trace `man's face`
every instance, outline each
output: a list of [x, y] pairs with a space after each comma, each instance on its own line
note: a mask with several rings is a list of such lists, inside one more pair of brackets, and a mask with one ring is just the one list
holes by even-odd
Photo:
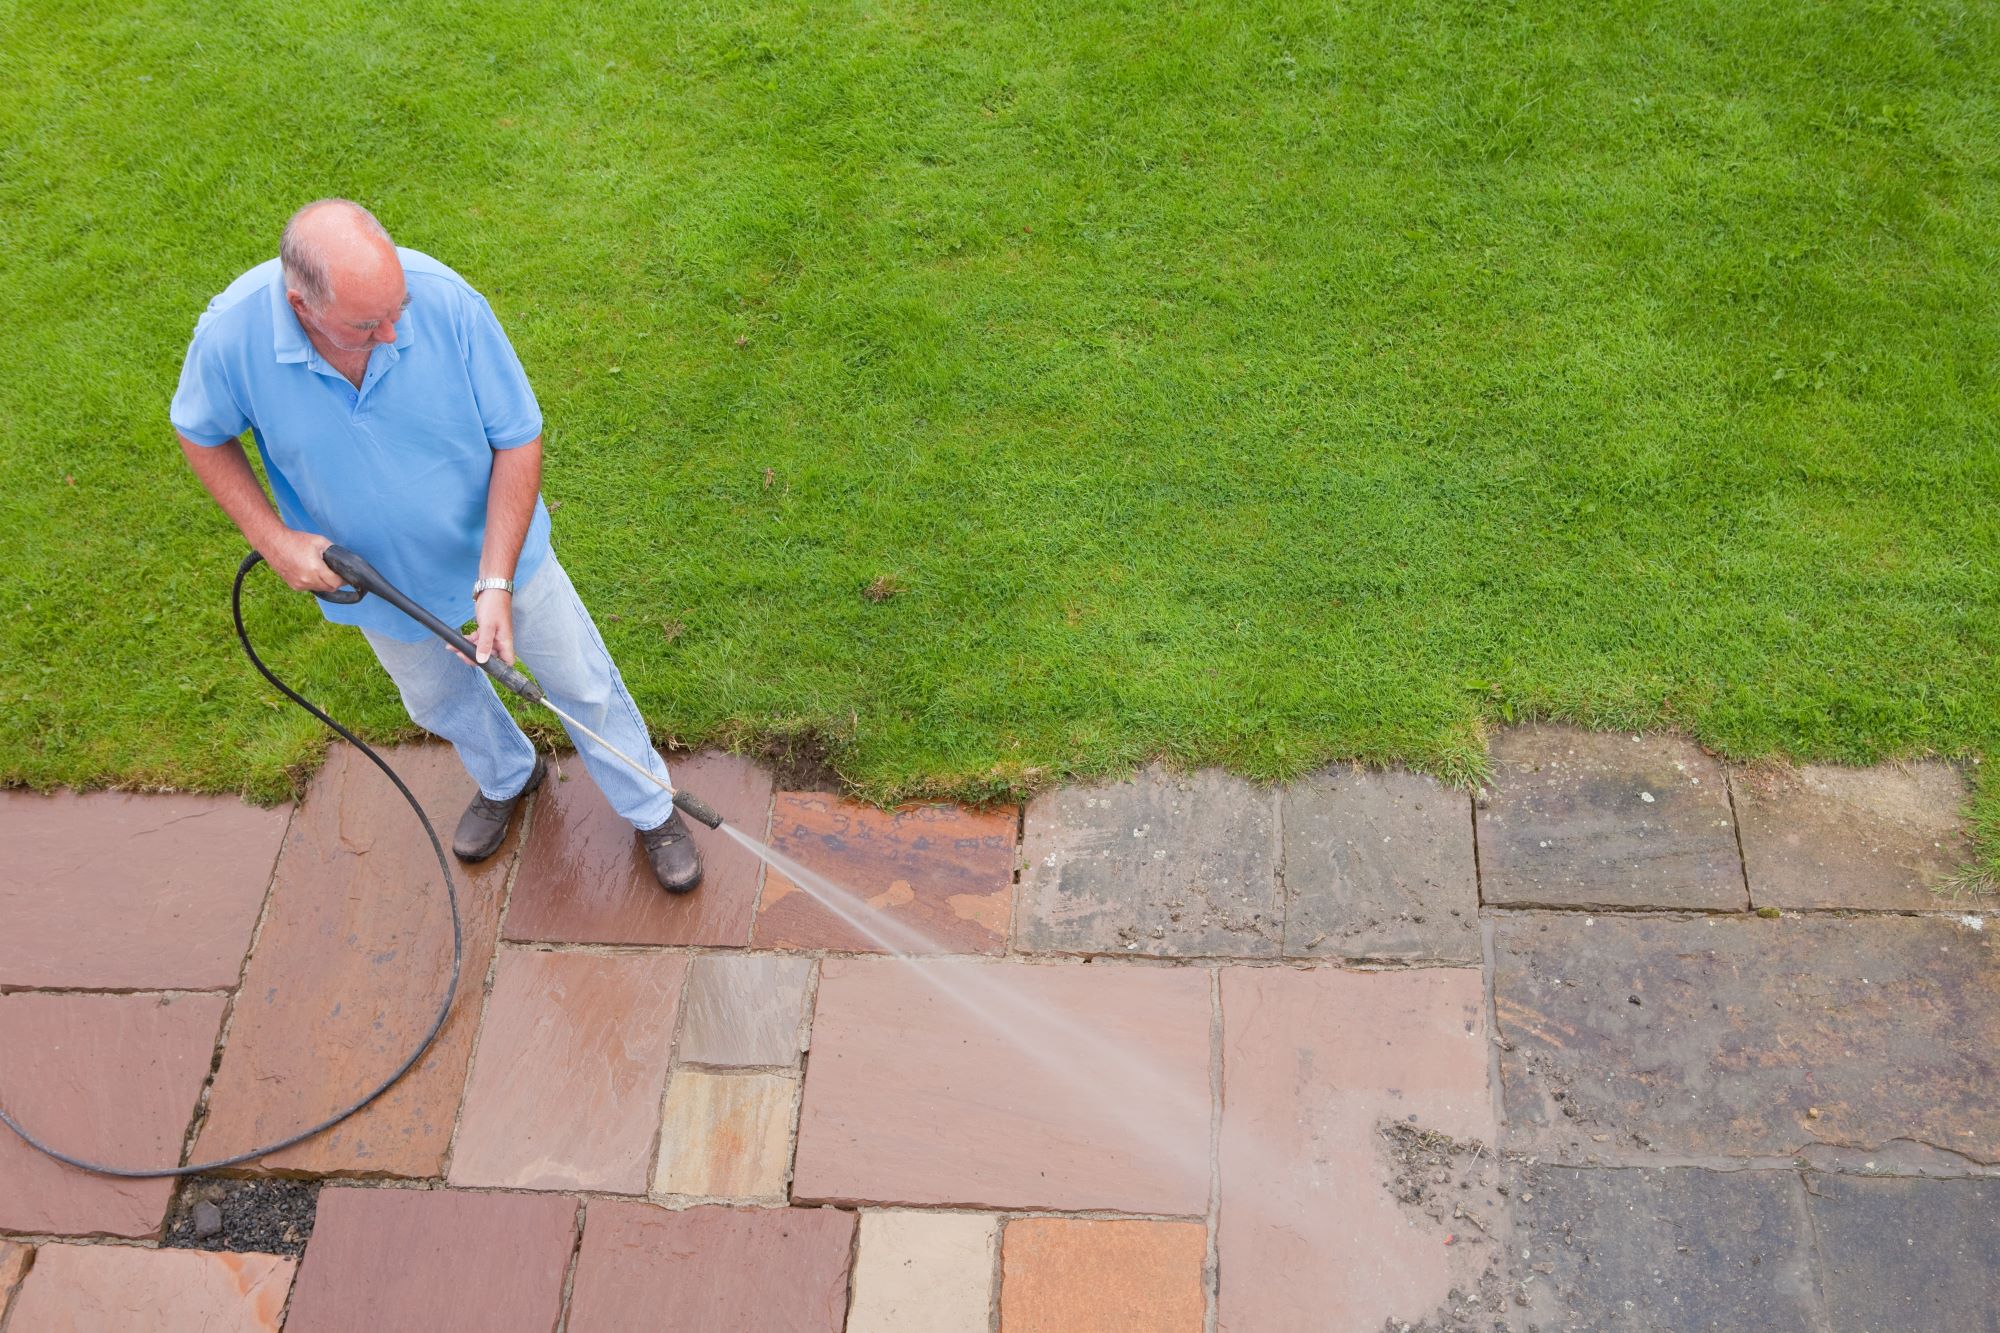
[[400, 266], [392, 266], [383, 276], [367, 281], [335, 282], [332, 299], [322, 308], [311, 307], [297, 291], [288, 291], [287, 297], [302, 323], [341, 352], [370, 351], [377, 343], [394, 343], [397, 323], [409, 306], [409, 294]]

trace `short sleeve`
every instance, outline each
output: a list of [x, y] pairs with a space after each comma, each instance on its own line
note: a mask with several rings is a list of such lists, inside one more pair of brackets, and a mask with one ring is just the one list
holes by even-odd
[[468, 309], [467, 360], [471, 383], [489, 445], [497, 450], [523, 446], [542, 434], [542, 416], [522, 365], [488, 303], [476, 294]]
[[170, 419], [177, 432], [199, 446], [216, 447], [240, 436], [251, 424], [241, 407], [212, 339], [205, 339], [198, 328], [184, 360], [179, 383], [170, 406]]

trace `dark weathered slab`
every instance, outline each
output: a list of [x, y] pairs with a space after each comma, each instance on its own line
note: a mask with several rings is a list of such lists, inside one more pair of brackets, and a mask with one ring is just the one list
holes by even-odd
[[1723, 766], [1684, 738], [1592, 732], [1560, 726], [1531, 726], [1500, 733], [1492, 743], [1494, 771], [1491, 795], [1476, 812], [1482, 897], [1489, 904], [1615, 907], [1676, 907], [1712, 910], [1740, 910], [1748, 904]]
[[1283, 914], [1277, 875], [1278, 841], [1275, 794], [1215, 770], [1178, 775], [1153, 765], [1129, 781], [1091, 787], [1063, 788], [1035, 799], [1026, 815], [1017, 943], [1025, 951], [1172, 957], [1273, 957], [1281, 951]]
[[642, 1203], [590, 1202], [567, 1321], [568, 1333], [614, 1333], [641, 1328], [660, 1333], [707, 1333], [728, 1329], [758, 1330], [762, 1333], [840, 1333], [847, 1310], [848, 1271], [856, 1225], [855, 1213], [828, 1209], [759, 1209], [705, 1206], [675, 1212]]
[[1930, 888], [1959, 869], [1971, 856], [1962, 810], [1969, 791], [1962, 775], [1953, 765], [1930, 762], [1859, 769], [1820, 765], [1797, 769], [1738, 769], [1731, 777], [1752, 898], [1756, 905], [1795, 908], [1936, 909], [1948, 906]]
[[2000, 1330], [2000, 1178], [1957, 1180], [1812, 1175], [1806, 1176], [1807, 1204], [1818, 1233], [1827, 1306], [1837, 1333], [1872, 1333], [1876, 1330]]
[[1537, 1167], [1515, 1176], [1515, 1229], [1507, 1270], [1530, 1298], [1526, 1316], [1545, 1330], [1631, 1331], [1710, 1330], [1818, 1333], [1812, 1240], [1800, 1178], [1793, 1172]]
[[1993, 931], [1976, 931], [1948, 917], [1809, 918], [1602, 916], [1514, 914], [1495, 921], [1495, 997], [1507, 1122], [1515, 1142], [1543, 1151], [1604, 1156], [1659, 1150], [1693, 1154], [1786, 1155], [1816, 1142], [1864, 1148], [1904, 1137], [1990, 1162], [2000, 1155], [2000, 957]]
[[1430, 777], [1401, 770], [1378, 772], [1350, 768], [1325, 770], [1283, 791], [1283, 876], [1287, 902], [1284, 935], [1286, 956], [1474, 963], [1480, 960], [1479, 903], [1469, 796], [1450, 790]]
[[233, 798], [104, 792], [43, 795], [0, 791], [0, 943], [0, 985], [24, 987], [234, 989], [285, 830], [290, 808], [258, 809]]
[[304, 1256], [285, 1323], [286, 1333], [350, 1333], [354, 1330], [466, 1329], [490, 1333], [551, 1333], [560, 1312], [564, 1279], [575, 1241], [576, 1200], [560, 1196], [390, 1188], [328, 1188], [321, 1192], [313, 1236]]

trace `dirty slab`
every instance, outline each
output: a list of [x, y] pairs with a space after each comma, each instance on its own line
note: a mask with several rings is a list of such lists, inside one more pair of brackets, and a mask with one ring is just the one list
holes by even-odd
[[547, 1189], [587, 1189], [640, 1195], [646, 1188], [687, 958], [678, 955], [565, 953], [507, 949], [500, 957], [449, 1168], [452, 1184]]
[[143, 1327], [151, 1333], [276, 1333], [294, 1275], [294, 1260], [266, 1254], [206, 1253], [106, 1245], [47, 1244], [37, 1249], [34, 1266], [20, 1288], [9, 1326], [18, 1330], [116, 1330]]
[[1494, 987], [1507, 1124], [1513, 1145], [1563, 1159], [1643, 1160], [1648, 1154], [1790, 1155], [1816, 1142], [1868, 1149], [1904, 1137], [1989, 1163], [2000, 1159], [2000, 948], [1993, 931], [1976, 931], [1951, 918], [1700, 917], [1523, 913], [1494, 921]]
[[757, 1330], [761, 1333], [840, 1333], [847, 1308], [849, 1267], [856, 1225], [854, 1213], [830, 1209], [701, 1207], [675, 1211], [646, 1204], [594, 1200], [589, 1203], [566, 1327], [569, 1333], [616, 1333], [641, 1327], [659, 1333], [707, 1333], [728, 1329]]
[[[720, 832], [687, 820], [704, 865], [702, 885], [689, 894], [666, 894], [652, 875], [632, 826], [616, 814], [575, 757], [565, 757], [538, 794], [503, 932], [509, 940], [561, 943], [746, 946], [762, 877], [762, 861]], [[746, 759], [713, 752], [669, 757], [672, 780], [704, 798], [732, 826], [761, 839], [766, 829], [772, 790], [769, 775]]]
[[162, 1244], [169, 1247], [211, 1251], [262, 1252], [297, 1258], [311, 1236], [320, 1186], [319, 1180], [290, 1178], [238, 1178], [213, 1176], [184, 1179]]
[[1515, 1227], [1511, 1278], [1529, 1300], [1524, 1314], [1547, 1333], [1672, 1330], [1767, 1330], [1771, 1333], [1818, 1333], [1812, 1230], [1800, 1177], [1791, 1171], [1720, 1171], [1691, 1168], [1579, 1168], [1536, 1166], [1514, 1171]]
[[845, 1333], [990, 1333], [999, 1220], [992, 1215], [893, 1210], [862, 1213], [853, 1282], [853, 1302]]
[[1018, 810], [1009, 806], [984, 811], [939, 804], [911, 805], [888, 811], [823, 793], [781, 791], [774, 800], [770, 841], [774, 849], [852, 895], [843, 905], [851, 921], [773, 867], [767, 877], [754, 934], [758, 947], [908, 953], [995, 954], [1004, 951], [1011, 912]]
[[1868, 1333], [1887, 1329], [2000, 1330], [2000, 1178], [1938, 1180], [1814, 1174], [1805, 1176], [1806, 1202], [1819, 1238], [1827, 1306], [1836, 1333]]
[[329, 1187], [322, 1192], [314, 1235], [301, 1266], [286, 1323], [286, 1333], [344, 1333], [364, 1329], [475, 1329], [485, 1333], [550, 1333], [561, 1310], [564, 1281], [575, 1243], [578, 1202], [568, 1197], [433, 1189]]
[[[210, 1065], [225, 1006], [224, 995], [93, 994], [17, 992], [0, 997], [0, 1102], [25, 1128], [69, 1154], [132, 1169], [176, 1165]], [[41, 1155], [7, 1130], [0, 1130], [0, 1232], [151, 1238], [160, 1233], [174, 1187], [171, 1179], [124, 1179], [81, 1172]]]
[[1276, 794], [1214, 769], [1178, 775], [1155, 764], [1123, 782], [1059, 789], [1036, 798], [1026, 813], [1016, 943], [1022, 951], [1164, 957], [1276, 957], [1282, 948], [1283, 913], [1278, 876], [1279, 839]]
[[1858, 768], [1813, 765], [1798, 769], [1742, 768], [1731, 774], [1752, 901], [1759, 907], [1939, 910], [1951, 906], [1932, 889], [1960, 869], [1972, 856], [1962, 810], [1970, 790], [1958, 768], [1940, 761]]
[[1202, 1223], [1119, 1219], [1023, 1218], [1008, 1222], [1002, 1243], [1001, 1326], [1010, 1333], [1120, 1333], [1141, 1328], [1149, 1333], [1201, 1333], [1207, 1312], [1203, 1275], [1208, 1232]]
[[883, 959], [827, 959], [823, 969], [802, 1105], [793, 1193], [795, 1200], [1016, 1208], [1100, 1209], [1184, 1216], [1205, 1214], [1209, 1187], [1211, 981], [1205, 971], [1107, 963], [1089, 965], [937, 960], [911, 965]]
[[1304, 1327], [1379, 1329], [1391, 1318], [1414, 1320], [1443, 1302], [1454, 1287], [1470, 1289], [1492, 1254], [1497, 1202], [1467, 1194], [1464, 1205], [1483, 1214], [1485, 1232], [1472, 1222], [1428, 1216], [1418, 1199], [1397, 1197], [1398, 1166], [1382, 1130], [1399, 1124], [1492, 1151], [1495, 1129], [1488, 1085], [1488, 1048], [1480, 972], [1474, 968], [1365, 972], [1232, 967], [1221, 974], [1223, 1115], [1220, 1139], [1219, 1327], [1237, 1333]]
[[1425, 961], [1476, 964], [1480, 961], [1479, 888], [1475, 865], [1470, 798], [1426, 776], [1402, 770], [1376, 771], [1345, 767], [1322, 770], [1286, 788], [1282, 794], [1283, 876], [1286, 898], [1284, 949], [1286, 956], [1410, 962]]
[[678, 1042], [679, 1062], [727, 1067], [795, 1066], [803, 1049], [802, 1019], [813, 966], [811, 959], [770, 955], [706, 954], [693, 958]]
[[131, 989], [228, 989], [236, 987], [291, 808], [260, 809], [228, 797], [108, 792], [40, 794], [0, 791], [0, 847], [5, 847], [7, 865], [0, 884], [0, 987]]
[[[451, 976], [451, 919], [433, 847], [395, 788], [357, 749], [333, 746], [290, 826], [266, 917], [239, 996], [197, 1146], [199, 1160], [219, 1159], [280, 1138], [320, 1119], [393, 1072], [427, 1029]], [[490, 859], [473, 867], [453, 862], [466, 948], [460, 984], [444, 1029], [416, 1067], [373, 1104], [331, 1130], [261, 1161], [259, 1168], [421, 1177], [439, 1175], [457, 1114], [517, 832]], [[440, 743], [399, 746], [384, 754], [437, 824], [447, 829], [477, 790], [449, 747]]]
[[1690, 741], [1675, 736], [1593, 732], [1562, 726], [1528, 726], [1499, 733], [1491, 744], [1494, 771], [1490, 792], [1476, 810], [1481, 889], [1486, 904], [1582, 907], [1673, 907], [1708, 910], [1743, 910], [1748, 904], [1724, 768]]

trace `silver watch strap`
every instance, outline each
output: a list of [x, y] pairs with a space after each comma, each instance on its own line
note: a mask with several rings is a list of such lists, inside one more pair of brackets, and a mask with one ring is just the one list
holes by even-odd
[[499, 590], [504, 591], [511, 595], [515, 590], [515, 584], [512, 579], [493, 577], [484, 577], [477, 580], [474, 585], [474, 597], [488, 590]]

